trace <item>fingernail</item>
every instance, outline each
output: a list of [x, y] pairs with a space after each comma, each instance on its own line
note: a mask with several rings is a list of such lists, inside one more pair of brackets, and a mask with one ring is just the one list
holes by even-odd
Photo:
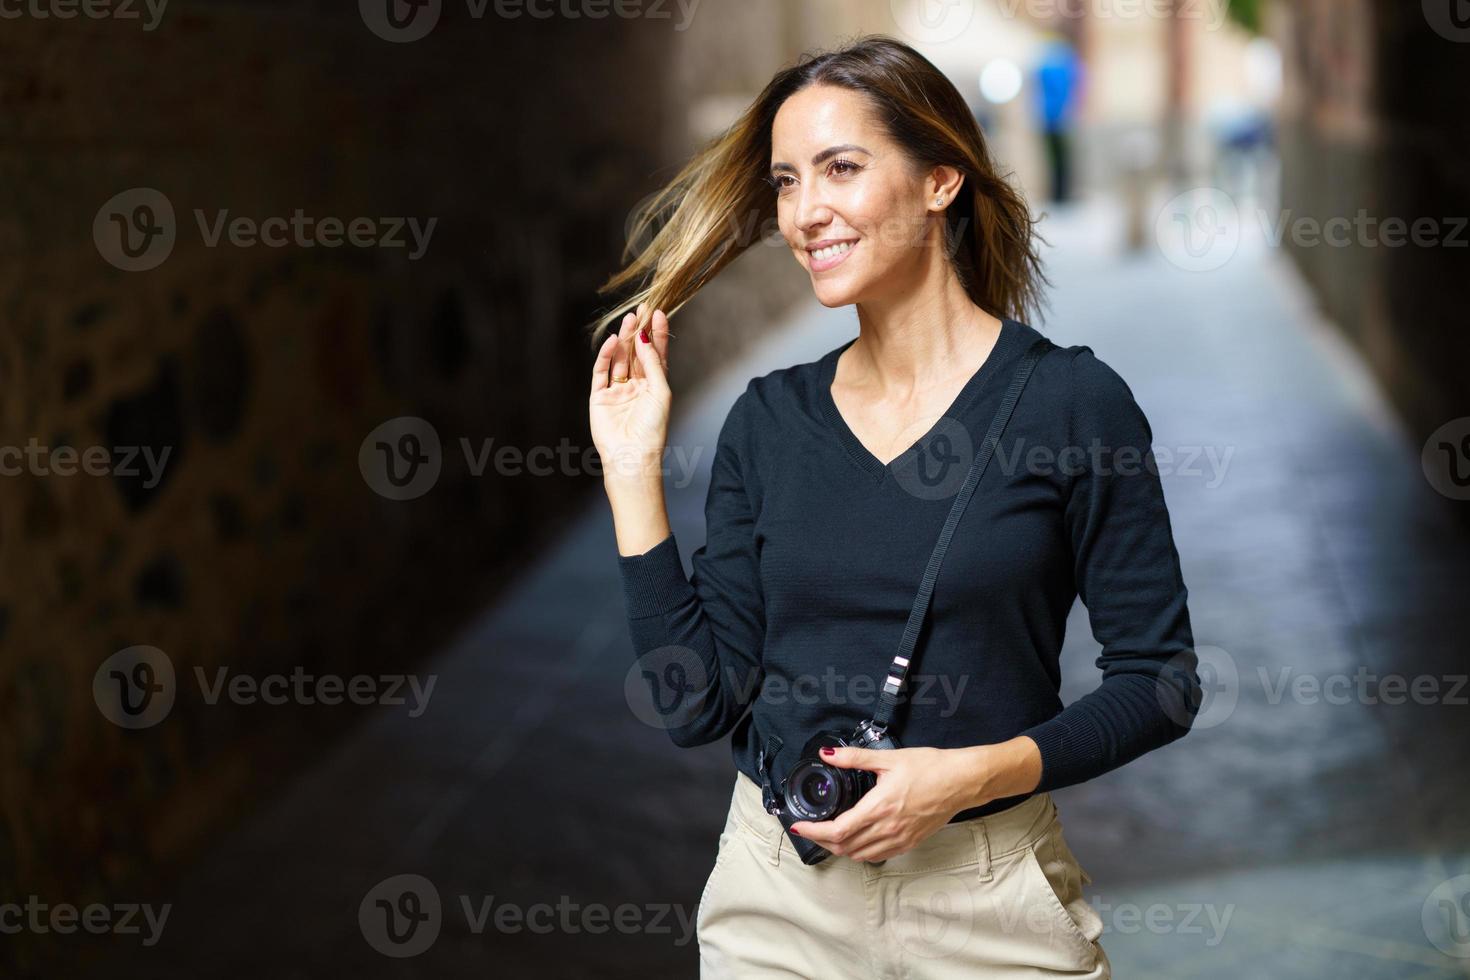
[[642, 328], [639, 335], [641, 341], [646, 343], [650, 340], [647, 328]]
[[830, 756], [835, 754], [835, 747], [825, 746], [820, 749], [822, 755], [826, 756]]
[[800, 832], [799, 831], [792, 828], [791, 832], [797, 836], [802, 836]]

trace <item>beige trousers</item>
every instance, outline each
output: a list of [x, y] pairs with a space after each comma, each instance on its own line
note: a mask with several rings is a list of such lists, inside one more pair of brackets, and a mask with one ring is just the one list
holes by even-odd
[[946, 978], [1009, 978], [1066, 977], [1101, 980], [1112, 977], [1108, 960], [1098, 941], [1104, 924], [1081, 891], [1090, 879], [1064, 842], [1055, 804], [1045, 792], [1001, 813], [948, 824], [907, 853], [873, 864], [834, 854], [815, 866], [803, 865], [776, 817], [762, 809], [760, 787], [739, 772], [715, 864], [700, 900], [696, 921], [702, 980], [779, 977], [812, 980], [942, 980]]

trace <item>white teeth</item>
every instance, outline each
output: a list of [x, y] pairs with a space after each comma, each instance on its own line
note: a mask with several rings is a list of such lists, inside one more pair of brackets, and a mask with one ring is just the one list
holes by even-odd
[[852, 247], [852, 243], [840, 243], [836, 245], [816, 250], [811, 253], [812, 257], [816, 260], [824, 260], [846, 252]]

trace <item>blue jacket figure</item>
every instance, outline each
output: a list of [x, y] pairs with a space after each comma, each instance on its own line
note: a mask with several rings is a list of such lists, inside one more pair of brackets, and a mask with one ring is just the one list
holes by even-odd
[[1051, 200], [1058, 203], [1068, 201], [1071, 196], [1070, 133], [1077, 92], [1080, 86], [1082, 70], [1080, 60], [1071, 45], [1062, 38], [1053, 36], [1044, 46], [1036, 71], [1037, 106], [1047, 153], [1051, 178]]

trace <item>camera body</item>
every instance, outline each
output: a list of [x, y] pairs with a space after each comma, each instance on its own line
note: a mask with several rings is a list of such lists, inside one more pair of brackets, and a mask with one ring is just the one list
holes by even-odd
[[824, 747], [854, 747], [866, 749], [893, 749], [901, 747], [895, 738], [869, 720], [864, 720], [850, 733], [834, 730], [823, 730], [809, 738], [803, 747], [797, 761], [782, 781], [780, 797], [774, 810], [805, 865], [815, 865], [830, 856], [829, 851], [812, 841], [792, 833], [790, 829], [795, 822], [830, 820], [851, 808], [876, 784], [876, 777], [871, 771], [833, 766], [822, 759], [820, 749]]

